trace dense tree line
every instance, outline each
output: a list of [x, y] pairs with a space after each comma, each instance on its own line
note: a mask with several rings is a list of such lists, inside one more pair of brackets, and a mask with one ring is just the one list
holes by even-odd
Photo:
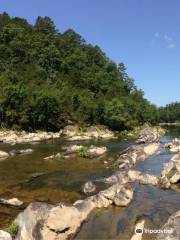
[[180, 122], [180, 102], [177, 102], [169, 104], [164, 107], [159, 108], [159, 121], [163, 123], [171, 123]]
[[69, 29], [62, 33], [57, 30], [52, 20], [48, 17], [38, 17], [34, 25], [29, 24], [26, 20], [16, 17], [12, 18], [6, 13], [0, 14], [0, 85], [1, 89], [0, 94], [0, 120], [1, 126], [8, 127], [20, 128], [28, 130], [39, 129], [56, 130], [62, 127], [70, 121], [75, 123], [104, 124], [113, 129], [121, 130], [128, 129], [145, 122], [156, 123], [158, 116], [156, 106], [150, 104], [144, 97], [142, 91], [136, 88], [132, 79], [127, 75], [125, 67], [123, 63], [117, 64], [110, 60], [100, 48], [87, 43], [80, 35], [73, 30]]

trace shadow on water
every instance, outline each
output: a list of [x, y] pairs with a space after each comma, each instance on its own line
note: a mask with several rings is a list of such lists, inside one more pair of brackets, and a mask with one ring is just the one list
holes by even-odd
[[[111, 240], [129, 240], [133, 234], [134, 230], [134, 226], [137, 220], [141, 218], [145, 219], [145, 228], [150, 229], [159, 229], [167, 220], [169, 216], [175, 212], [180, 209], [180, 198], [179, 194], [172, 191], [165, 191], [154, 187], [148, 186], [141, 186], [135, 182], [134, 187], [135, 192], [133, 201], [126, 208], [112, 207], [105, 209], [96, 210], [92, 212], [87, 221], [83, 224], [81, 229], [74, 239], [79, 240], [81, 239], [86, 240], [94, 240], [98, 239], [107, 240], [113, 239]], [[142, 240], [150, 240], [155, 239], [155, 236], [146, 234]]]

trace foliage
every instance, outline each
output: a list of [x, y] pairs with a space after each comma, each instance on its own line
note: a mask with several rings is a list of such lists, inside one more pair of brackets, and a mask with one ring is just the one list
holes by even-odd
[[169, 104], [164, 107], [159, 108], [159, 118], [160, 122], [165, 123], [175, 123], [179, 121], [180, 121], [180, 102], [177, 102]]
[[85, 146], [81, 146], [81, 147], [78, 152], [79, 157], [86, 158], [88, 156], [88, 152], [89, 148]]
[[7, 232], [11, 234], [12, 235], [16, 235], [18, 232], [18, 228], [19, 228], [17, 224], [14, 222], [13, 222], [4, 230]]
[[110, 60], [100, 48], [86, 43], [84, 39], [72, 29], [68, 29], [64, 33], [60, 33], [56, 28], [52, 20], [48, 17], [38, 17], [34, 26], [30, 25], [26, 20], [16, 17], [12, 18], [5, 12], [0, 15], [0, 81], [1, 85], [0, 100], [0, 122], [1, 126], [19, 128], [27, 130], [43, 129], [55, 131], [66, 125], [69, 121], [82, 124], [104, 124], [113, 129], [118, 130], [122, 130], [131, 129], [135, 126], [145, 122], [156, 123], [157, 119], [157, 109], [146, 100], [142, 91], [135, 87], [134, 80], [129, 77], [123, 63], [117, 64]]

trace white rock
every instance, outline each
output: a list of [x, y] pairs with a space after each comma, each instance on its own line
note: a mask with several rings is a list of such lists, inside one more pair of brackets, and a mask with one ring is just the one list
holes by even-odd
[[12, 238], [10, 234], [9, 233], [2, 230], [0, 230], [0, 240], [12, 240]]
[[16, 198], [11, 198], [13, 199], [0, 199], [0, 203], [3, 204], [5, 204], [13, 206], [19, 206], [23, 205], [23, 202]]

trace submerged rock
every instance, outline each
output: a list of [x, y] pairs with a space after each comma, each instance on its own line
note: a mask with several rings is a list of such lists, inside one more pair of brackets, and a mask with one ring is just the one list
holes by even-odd
[[19, 207], [19, 206], [23, 205], [23, 202], [16, 198], [11, 198], [13, 199], [0, 199], [0, 204], [10, 205], [11, 206], [15, 206]]
[[158, 234], [156, 240], [179, 240], [180, 238], [180, 211], [177, 211], [177, 212], [170, 216], [166, 224], [165, 223], [163, 227], [162, 227], [160, 231], [162, 232]]
[[96, 185], [91, 181], [89, 181], [85, 183], [82, 187], [83, 192], [88, 195], [89, 194], [90, 194], [96, 191]]
[[33, 152], [34, 150], [29, 148], [29, 149], [15, 150], [11, 150], [9, 154], [12, 156], [18, 155], [21, 154], [29, 154]]
[[56, 153], [58, 154], [54, 154], [44, 158], [44, 160], [49, 160], [57, 158], [60, 158], [64, 156], [60, 153]]

